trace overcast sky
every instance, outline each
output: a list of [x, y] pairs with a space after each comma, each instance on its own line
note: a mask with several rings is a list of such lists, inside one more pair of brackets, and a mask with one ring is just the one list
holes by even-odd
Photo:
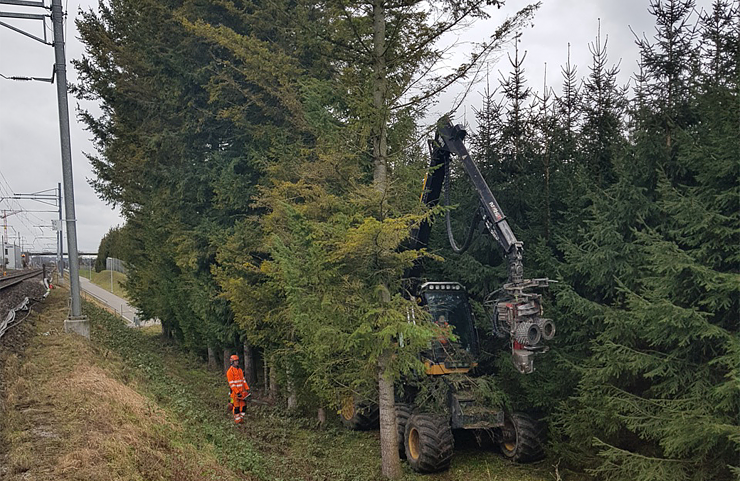
[[[571, 64], [577, 65], [580, 78], [586, 76], [591, 59], [588, 46], [596, 37], [600, 18], [602, 40], [607, 38], [610, 63], [621, 63], [621, 83], [626, 83], [635, 69], [638, 55], [630, 27], [639, 34], [646, 33], [650, 38], [654, 33], [653, 19], [648, 12], [649, 0], [544, 0], [531, 26], [522, 31], [520, 52], [526, 51], [525, 70], [529, 86], [538, 91], [542, 89], [546, 63], [548, 84], [559, 94], [561, 82], [560, 68], [567, 60], [568, 44], [571, 43]], [[42, 82], [19, 82], [0, 78], [0, 197], [54, 190], [62, 180], [56, 86]], [[123, 223], [117, 211], [100, 200], [88, 183], [93, 174], [84, 153], [95, 153], [89, 138], [74, 114], [78, 102], [70, 96], [72, 151], [78, 245], [81, 252], [96, 252], [101, 239], [109, 229]], [[11, 241], [20, 242], [29, 250], [55, 250], [54, 232], [50, 228], [56, 213], [31, 211], [55, 210], [54, 206], [31, 201], [1, 200], [0, 205], [0, 233], [3, 233], [2, 210], [7, 210], [7, 234]], [[52, 48], [0, 25], [0, 74], [6, 76], [51, 77], [54, 55]], [[69, 82], [76, 82], [76, 73], [69, 63], [70, 59], [79, 58], [84, 50], [78, 41], [73, 21], [80, 8], [88, 9], [98, 2], [67, 0], [68, 26], [66, 51]], [[492, 11], [492, 19], [465, 34], [474, 41], [480, 40], [488, 29], [493, 30], [504, 17], [524, 6], [527, 2], [510, 0], [504, 8]], [[44, 37], [42, 22], [0, 18], [3, 22], [14, 25], [38, 37]], [[472, 107], [478, 107], [482, 85], [470, 94], [460, 117], [472, 121]], [[510, 68], [504, 52], [498, 63], [490, 66], [491, 83]], [[0, 4], [0, 12], [42, 13], [41, 9], [29, 9]], [[447, 95], [440, 99], [437, 110], [442, 113], [450, 108], [453, 96]], [[709, 8], [710, 0], [697, 0], [697, 7]], [[51, 23], [46, 23], [46, 36], [51, 39]], [[24, 211], [11, 216], [12, 211]]]

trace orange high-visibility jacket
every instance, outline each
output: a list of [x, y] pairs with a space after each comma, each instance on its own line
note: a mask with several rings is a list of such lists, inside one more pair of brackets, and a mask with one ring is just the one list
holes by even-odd
[[231, 391], [231, 398], [234, 403], [240, 402], [238, 395], [242, 392], [244, 397], [249, 390], [249, 387], [244, 377], [242, 369], [232, 366], [227, 370], [227, 377]]

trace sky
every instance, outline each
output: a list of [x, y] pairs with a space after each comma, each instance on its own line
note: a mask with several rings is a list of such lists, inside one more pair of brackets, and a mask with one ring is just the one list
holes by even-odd
[[[536, 91], [541, 91], [547, 74], [547, 85], [559, 94], [562, 79], [560, 69], [566, 63], [569, 43], [571, 64], [577, 66], [579, 78], [587, 76], [591, 58], [588, 45], [594, 42], [600, 25], [602, 43], [607, 39], [610, 64], [620, 64], [620, 83], [626, 84], [636, 69], [638, 53], [633, 32], [652, 38], [654, 31], [653, 17], [648, 13], [649, 0], [544, 0], [533, 21], [523, 30], [519, 46], [520, 54], [526, 53], [524, 67], [528, 85]], [[19, 82], [0, 78], [0, 198], [16, 194], [53, 193], [62, 179], [59, 123], [55, 85], [44, 82]], [[69, 96], [74, 192], [79, 252], [96, 252], [102, 237], [113, 227], [124, 224], [118, 211], [98, 198], [88, 182], [94, 175], [85, 154], [96, 154], [90, 137], [74, 114], [79, 106], [96, 112], [96, 104], [83, 104]], [[55, 251], [55, 232], [51, 229], [52, 219], [59, 217], [55, 207], [35, 201], [0, 199], [0, 233], [29, 251]], [[51, 77], [54, 49], [0, 25], [0, 76]], [[67, 77], [69, 82], [76, 83], [77, 75], [69, 60], [81, 58], [83, 47], [77, 38], [74, 23], [80, 9], [87, 10], [97, 5], [97, 0], [65, 0]], [[492, 19], [477, 24], [461, 35], [460, 45], [483, 40], [504, 18], [520, 9], [529, 2], [509, 0], [503, 8], [491, 10]], [[51, 23], [47, 21], [45, 28], [40, 21], [0, 18], [4, 22], [38, 37], [52, 39]], [[484, 85], [473, 86], [456, 120], [471, 122], [474, 108], [479, 106]], [[514, 49], [511, 44], [498, 54], [498, 62], [488, 64], [491, 83], [510, 70], [507, 54]], [[0, 4], [0, 12], [45, 13], [42, 9]], [[440, 113], [447, 111], [454, 101], [455, 93], [441, 96], [435, 109]], [[711, 0], [697, 0], [697, 8], [709, 8]], [[3, 225], [3, 214], [7, 229]]]

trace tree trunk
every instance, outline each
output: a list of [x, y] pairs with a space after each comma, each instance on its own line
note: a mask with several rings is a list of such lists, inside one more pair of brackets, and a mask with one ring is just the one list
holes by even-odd
[[256, 384], [256, 373], [253, 350], [251, 346], [248, 342], [244, 342], [243, 347], [244, 369], [244, 373], [247, 384], [251, 387]]
[[[398, 445], [396, 421], [394, 388], [392, 378], [387, 374], [393, 354], [392, 348], [385, 348], [378, 359], [378, 403], [380, 415], [380, 433], [382, 474], [389, 479], [398, 479], [401, 475], [401, 468]], [[380, 292], [380, 303], [389, 303], [391, 298], [390, 292], [386, 286], [382, 284]]]
[[292, 411], [296, 409], [298, 405], [298, 397], [295, 389], [295, 385], [293, 371], [292, 367], [288, 361], [288, 367], [286, 368], [287, 386], [288, 395], [287, 402], [287, 410]]
[[[373, 177], [374, 187], [384, 195], [388, 189], [388, 169], [387, 156], [388, 148], [387, 65], [385, 55], [389, 54], [386, 47], [386, 13], [384, 0], [373, 0], [373, 102], [374, 114], [372, 118], [373, 166]], [[385, 349], [378, 362], [378, 373], [382, 475], [389, 479], [398, 479], [401, 475], [401, 468], [397, 440], [393, 383], [386, 374], [392, 354], [392, 349]], [[386, 285], [383, 285], [381, 302], [389, 302], [391, 297]], [[382, 222], [384, 215], [384, 209], [381, 203], [379, 217]]]
[[381, 457], [382, 461], [382, 474], [389, 479], [398, 479], [401, 475], [401, 467], [398, 446], [395, 407], [394, 389], [392, 380], [386, 373], [392, 354], [391, 349], [386, 349], [382, 354], [378, 362], [378, 382], [379, 394], [380, 428]]
[[[289, 393], [289, 395], [287, 399], [287, 410], [289, 411], [293, 411], [297, 409], [298, 405], [298, 399], [297, 395], [294, 391]], [[292, 382], [289, 388], [290, 390], [292, 387]]]
[[385, 55], [387, 54], [385, 38], [386, 32], [384, 0], [373, 0], [373, 71], [374, 75], [373, 96], [374, 117], [373, 122], [373, 158], [374, 164], [373, 179], [376, 189], [382, 192], [386, 192], [388, 186], [387, 171], [387, 105], [387, 69]]
[[278, 398], [277, 370], [275, 364], [275, 354], [271, 358], [269, 373], [269, 399], [273, 401], [277, 400]]
[[263, 395], [266, 397], [270, 396], [269, 395], [269, 364], [266, 356], [264, 356], [263, 367], [264, 387], [264, 391]]
[[230, 361], [231, 351], [230, 349], [224, 348], [223, 353], [223, 367], [224, 371], [222, 372], [226, 373], [228, 370], [230, 366]]
[[212, 346], [208, 346], [207, 351], [208, 358], [207, 361], [207, 366], [209, 370], [217, 370], [217, 363], [215, 351], [217, 350]]
[[323, 429], [324, 426], [326, 422], [326, 413], [324, 408], [320, 407], [317, 411], [317, 417], [318, 425], [319, 429]]
[[172, 332], [171, 327], [168, 322], [167, 324], [166, 322], [162, 322], [161, 325], [162, 329], [162, 333], [164, 337], [166, 340], [170, 340], [172, 337]]

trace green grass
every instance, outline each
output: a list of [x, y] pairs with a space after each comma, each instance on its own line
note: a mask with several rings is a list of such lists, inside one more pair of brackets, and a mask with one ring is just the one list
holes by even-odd
[[[8, 481], [19, 481], [23, 479], [152, 481], [159, 480], [198, 481], [368, 481], [381, 480], [379, 432], [356, 432], [344, 430], [333, 415], [321, 429], [312, 417], [288, 414], [280, 407], [250, 403], [244, 425], [235, 426], [227, 409], [228, 389], [224, 374], [207, 370], [204, 362], [162, 338], [159, 328], [127, 329], [119, 318], [85, 301], [82, 308], [91, 325], [91, 340], [63, 333], [62, 322], [67, 311], [68, 288], [52, 290], [24, 357], [9, 355], [8, 360], [0, 363], [8, 387], [4, 399], [0, 390], [0, 466], [8, 464]], [[445, 472], [428, 475], [415, 474], [404, 462], [401, 481], [544, 481], [584, 479], [570, 473], [556, 472], [552, 459], [524, 467], [507, 462], [495, 448], [480, 448], [474, 443], [457, 439], [452, 466]], [[38, 386], [42, 386], [52, 396], [39, 396]]]
[[[265, 481], [320, 480], [345, 481], [381, 480], [379, 432], [356, 432], [344, 430], [333, 418], [329, 426], [319, 429], [313, 419], [287, 414], [279, 407], [250, 404], [245, 425], [236, 427], [226, 409], [228, 388], [222, 373], [208, 371], [202, 361], [180, 350], [176, 345], [163, 341], [157, 327], [137, 330], [124, 327], [120, 320], [97, 308], [86, 306], [86, 313], [92, 321], [93, 341], [117, 354], [123, 361], [117, 369], [123, 381], [134, 379], [141, 392], [169, 414], [168, 418], [177, 420], [180, 430], [176, 443], [194, 448], [199, 452], [211, 452], [227, 469]], [[475, 480], [520, 481], [548, 481], [556, 479], [554, 462], [547, 460], [535, 465], [519, 466], [506, 461], [495, 448], [481, 449], [473, 442], [458, 445], [450, 470], [425, 476], [415, 473], [404, 463], [403, 481], [452, 481]]]
[[79, 275], [90, 280], [94, 284], [122, 298], [127, 298], [126, 293], [122, 286], [122, 284], [126, 281], [127, 277], [126, 275], [116, 271], [104, 270], [100, 272], [96, 272], [92, 270], [81, 268], [79, 271]]

